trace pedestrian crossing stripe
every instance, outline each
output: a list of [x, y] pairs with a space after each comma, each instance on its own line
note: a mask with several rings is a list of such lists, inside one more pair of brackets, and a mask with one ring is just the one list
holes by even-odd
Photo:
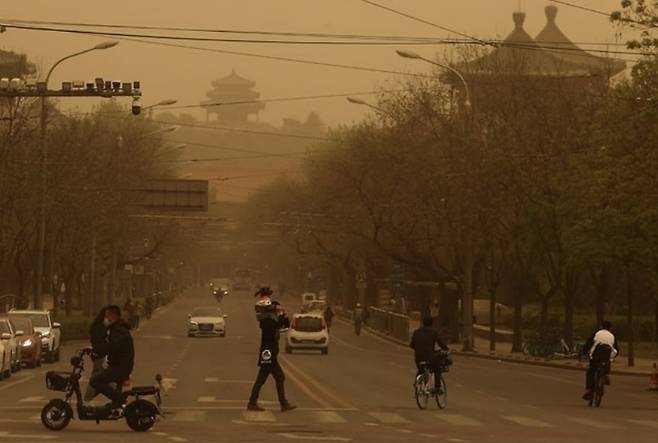
[[206, 411], [197, 411], [191, 410], [193, 411], [182, 411], [177, 413], [173, 416], [174, 421], [185, 422], [202, 422], [206, 420], [207, 415]]
[[310, 413], [317, 422], [326, 424], [333, 423], [346, 423], [346, 419], [341, 416], [337, 413], [333, 411], [315, 411]]
[[46, 400], [44, 397], [40, 396], [34, 396], [30, 397], [27, 397], [20, 400], [20, 402], [45, 402]]
[[648, 420], [642, 420], [628, 419], [627, 421], [634, 424], [639, 425], [650, 427], [656, 429], [658, 429], [658, 421]]
[[527, 427], [531, 427], [542, 428], [553, 427], [553, 425], [547, 423], [539, 420], [527, 417], [519, 416], [501, 416], [504, 420], [510, 421], [516, 424]]
[[242, 412], [245, 421], [250, 422], [276, 422], [277, 420], [271, 411], [265, 410], [267, 411], [250, 411], [246, 410]]
[[410, 423], [409, 421], [400, 415], [395, 413], [379, 412], [370, 412], [369, 415], [381, 422], [387, 424], [406, 424]]
[[568, 417], [569, 420], [574, 422], [580, 424], [601, 429], [619, 429], [619, 426], [614, 425], [610, 423], [589, 419], [583, 418], [576, 418]]
[[460, 426], [482, 426], [482, 423], [470, 418], [463, 415], [455, 414], [438, 413], [434, 415], [441, 420], [446, 422], [451, 425]]

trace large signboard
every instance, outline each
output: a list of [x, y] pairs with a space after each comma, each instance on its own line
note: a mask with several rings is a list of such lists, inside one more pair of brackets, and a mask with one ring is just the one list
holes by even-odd
[[163, 211], [197, 211], [208, 212], [208, 180], [159, 179], [148, 180], [140, 189], [135, 190], [136, 198], [136, 204], [150, 210]]

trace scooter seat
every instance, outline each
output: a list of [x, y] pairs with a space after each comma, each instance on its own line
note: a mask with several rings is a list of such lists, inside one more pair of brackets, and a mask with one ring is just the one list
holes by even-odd
[[130, 391], [131, 394], [142, 396], [149, 395], [154, 395], [158, 392], [158, 388], [154, 386], [135, 386], [137, 387], [133, 387]]

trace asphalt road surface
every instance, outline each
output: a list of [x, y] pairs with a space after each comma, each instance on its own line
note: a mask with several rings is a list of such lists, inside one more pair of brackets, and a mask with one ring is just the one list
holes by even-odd
[[[60, 394], [46, 389], [43, 382], [44, 371], [54, 368], [66, 370], [66, 363], [76, 343], [67, 344], [61, 363], [23, 371], [0, 383], [0, 441], [111, 442], [473, 442], [655, 442], [658, 438], [658, 393], [646, 391], [647, 379], [615, 376], [600, 409], [588, 408], [581, 398], [584, 373], [573, 371], [459, 357], [446, 377], [449, 390], [449, 408], [440, 411], [435, 405], [423, 411], [416, 408], [411, 384], [415, 373], [411, 351], [366, 333], [356, 338], [350, 325], [340, 321], [334, 322], [329, 355], [314, 353], [280, 354], [286, 374], [288, 398], [300, 408], [290, 413], [279, 413], [273, 380], [269, 380], [262, 392], [261, 401], [268, 411], [255, 413], [245, 411], [248, 395], [255, 377], [259, 334], [253, 310], [253, 299], [249, 293], [235, 293], [223, 300], [222, 307], [228, 316], [226, 338], [188, 338], [185, 333], [186, 315], [195, 306], [215, 305], [215, 300], [204, 290], [196, 290], [159, 311], [152, 321], [135, 333], [136, 369], [133, 377], [136, 384], [148, 384], [159, 371], [170, 388], [164, 400], [165, 418], [147, 433], [139, 434], [130, 430], [124, 422], [72, 422], [65, 431], [49, 432], [39, 422], [39, 411], [48, 400]], [[290, 312], [299, 304], [288, 300]]]

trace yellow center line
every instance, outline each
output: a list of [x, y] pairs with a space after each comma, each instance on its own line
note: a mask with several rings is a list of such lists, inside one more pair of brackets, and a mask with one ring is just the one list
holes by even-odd
[[324, 408], [332, 408], [332, 405], [326, 401], [318, 395], [295, 374], [292, 369], [288, 364], [284, 364], [283, 359], [279, 355], [279, 363], [284, 370], [286, 376], [292, 380], [299, 389], [312, 399], [319, 405]]

